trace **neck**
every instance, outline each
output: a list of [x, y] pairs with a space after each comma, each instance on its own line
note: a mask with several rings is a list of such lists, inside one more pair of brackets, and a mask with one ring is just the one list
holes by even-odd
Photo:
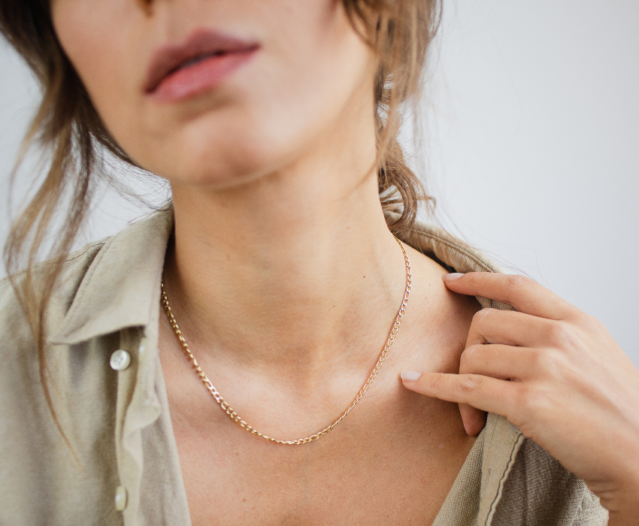
[[168, 296], [181, 329], [196, 354], [211, 353], [218, 360], [231, 360], [290, 374], [311, 375], [341, 363], [349, 367], [360, 361], [367, 366], [382, 347], [403, 297], [406, 277], [403, 254], [386, 225], [378, 195], [376, 174], [371, 169], [374, 158], [374, 141], [371, 155], [338, 159], [335, 155], [325, 155], [322, 162], [310, 158], [244, 184], [221, 190], [174, 184], [175, 237], [168, 254], [164, 277]]

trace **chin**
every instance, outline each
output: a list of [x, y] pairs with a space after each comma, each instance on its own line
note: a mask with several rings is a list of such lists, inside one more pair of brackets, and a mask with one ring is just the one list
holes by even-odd
[[263, 176], [267, 173], [262, 162], [241, 156], [241, 152], [236, 151], [236, 155], [230, 155], [226, 152], [209, 151], [195, 153], [187, 158], [182, 159], [180, 163], [172, 173], [157, 174], [169, 179], [174, 184], [192, 185], [206, 187], [213, 190], [221, 190], [248, 183]]
[[162, 152], [152, 160], [157, 169], [153, 172], [178, 184], [205, 185], [215, 189], [221, 189], [243, 184], [277, 171], [284, 167], [293, 160], [304, 144], [305, 130], [298, 129], [291, 133], [291, 128], [272, 121], [266, 124], [258, 122], [241, 122], [240, 118], [232, 122], [222, 122], [218, 119], [204, 119], [196, 125], [191, 126], [179, 136], [168, 142]]
[[186, 148], [178, 148], [172, 160], [164, 164], [164, 169], [160, 168], [154, 172], [176, 184], [199, 185], [206, 186], [212, 189], [222, 189], [247, 183], [277, 170], [286, 154], [273, 147], [269, 147], [269, 141], [247, 141], [245, 137], [241, 139], [233, 140], [233, 136], [224, 141], [212, 140], [208, 142], [203, 141], [196, 145], [192, 143]]

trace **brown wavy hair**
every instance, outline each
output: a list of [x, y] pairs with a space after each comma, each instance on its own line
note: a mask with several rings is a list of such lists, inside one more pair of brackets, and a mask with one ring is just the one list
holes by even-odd
[[[0, 5], [0, 31], [23, 58], [34, 73], [41, 87], [42, 100], [27, 132], [13, 175], [28, 149], [35, 144], [46, 152], [49, 165], [45, 178], [34, 197], [13, 223], [4, 250], [4, 261], [21, 305], [30, 324], [37, 345], [41, 379], [46, 399], [57, 422], [48, 387], [45, 363], [45, 311], [66, 257], [69, 253], [90, 207], [95, 180], [102, 175], [100, 162], [105, 151], [131, 165], [135, 164], [106, 129], [78, 75], [62, 48], [53, 28], [49, 0], [1, 0]], [[377, 128], [378, 186], [382, 208], [401, 211], [399, 218], [390, 228], [398, 236], [412, 228], [420, 201], [430, 201], [418, 178], [408, 166], [397, 138], [401, 122], [400, 105], [418, 101], [427, 54], [441, 17], [440, 0], [341, 0], [353, 26], [377, 54], [379, 62], [375, 82], [375, 111]], [[35, 279], [34, 266], [63, 202], [67, 203], [62, 225], [48, 254], [49, 264], [39, 268]], [[24, 269], [17, 278], [14, 272]]]

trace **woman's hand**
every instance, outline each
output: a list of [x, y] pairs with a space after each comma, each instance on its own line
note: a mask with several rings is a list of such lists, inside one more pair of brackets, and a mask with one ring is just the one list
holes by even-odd
[[458, 403], [466, 431], [471, 435], [479, 434], [484, 425], [486, 411], [502, 415], [584, 481], [610, 512], [610, 524], [639, 524], [639, 372], [601, 323], [532, 280], [521, 276], [478, 272], [462, 275], [454, 274], [443, 277], [447, 287], [455, 293], [481, 296], [512, 305], [516, 311], [484, 309], [474, 315], [458, 374], [404, 372], [402, 376], [405, 387], [422, 394]]

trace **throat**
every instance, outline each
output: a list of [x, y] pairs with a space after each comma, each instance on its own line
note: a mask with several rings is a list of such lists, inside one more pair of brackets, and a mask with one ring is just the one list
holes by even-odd
[[[406, 271], [406, 284], [399, 308], [385, 342], [370, 373], [358, 391], [354, 399], [338, 417], [329, 424], [310, 434], [299, 438], [289, 439], [283, 439], [270, 436], [263, 433], [244, 421], [237, 412], [232, 410], [198, 363], [187, 341], [184, 337], [171, 307], [164, 284], [162, 284], [162, 305], [166, 314], [169, 324], [181, 346], [184, 354], [198, 373], [199, 378], [215, 401], [233, 421], [256, 436], [269, 442], [284, 445], [303, 445], [320, 439], [325, 436], [352, 411], [370, 388], [380, 371], [397, 337], [408, 302], [411, 289], [411, 269], [409, 259], [402, 241], [396, 240], [403, 255]], [[318, 376], [303, 377], [306, 389], [300, 389], [299, 385], [295, 386], [299, 398], [300, 391], [304, 391], [307, 397], [312, 393], [317, 393], [316, 384]], [[312, 373], [307, 367], [303, 372], [307, 374]], [[326, 386], [326, 381], [321, 383]], [[309, 390], [309, 378], [311, 379]]]
[[200, 245], [188, 236], [181, 237], [177, 221], [175, 240], [170, 244], [165, 263], [164, 282], [166, 293], [181, 332], [197, 359], [209, 354], [218, 363], [248, 367], [273, 376], [285, 375], [302, 388], [306, 385], [312, 386], [332, 370], [355, 364], [368, 364], [380, 354], [403, 304], [407, 290], [407, 268], [402, 248], [387, 229], [371, 247], [361, 239], [345, 246], [338, 240], [314, 239], [321, 247], [309, 247], [306, 237], [301, 246], [269, 249], [260, 247], [232, 246], [222, 243]]

